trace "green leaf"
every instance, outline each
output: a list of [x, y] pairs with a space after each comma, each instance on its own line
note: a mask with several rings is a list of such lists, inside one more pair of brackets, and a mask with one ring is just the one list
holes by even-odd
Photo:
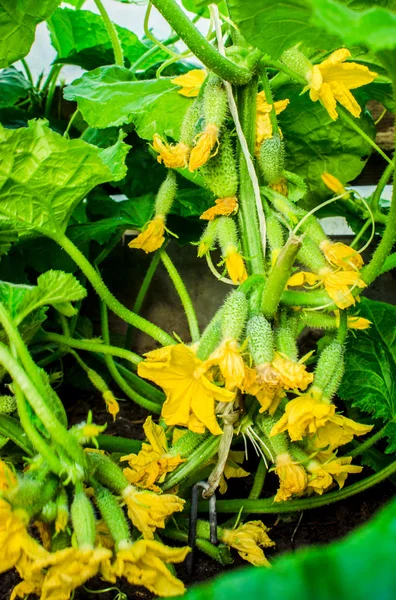
[[[59, 54], [56, 62], [77, 65], [87, 70], [91, 70], [104, 65], [110, 65], [114, 63], [114, 54], [110, 38], [101, 16], [85, 10], [74, 10], [66, 8], [58, 8], [47, 22], [51, 35], [51, 42]], [[126, 65], [128, 67], [147, 51], [147, 48], [132, 31], [115, 25], [123, 51]]]
[[365, 47], [377, 53], [382, 53], [382, 60], [386, 57], [387, 69], [389, 64], [394, 65], [396, 60], [396, 14], [385, 8], [373, 6], [365, 11], [355, 11], [332, 0], [315, 0], [311, 20], [315, 25], [324, 29], [328, 33], [336, 35], [347, 45], [351, 46], [355, 45]]
[[[329, 172], [345, 184], [355, 179], [361, 172], [367, 159], [371, 153], [371, 147], [352, 129], [339, 118], [334, 122], [319, 102], [312, 102], [308, 94], [300, 95], [300, 89], [295, 86], [281, 87], [275, 99], [290, 98], [290, 103], [286, 110], [279, 116], [279, 121], [284, 137], [287, 155], [287, 169], [302, 177], [308, 187], [307, 206], [316, 206], [329, 196], [329, 191], [322, 182], [321, 177], [322, 172]], [[371, 137], [375, 138], [375, 128], [370, 115], [365, 112], [358, 122], [360, 127]]]
[[125, 176], [124, 158], [130, 148], [119, 139], [116, 145], [103, 150], [79, 140], [68, 140], [50, 130], [45, 120], [29, 121], [29, 127], [14, 130], [0, 129], [0, 217], [23, 233], [36, 231], [53, 238], [65, 230], [73, 210], [91, 189], [101, 183], [120, 179]]
[[120, 126], [127, 123], [133, 123], [139, 136], [150, 141], [153, 137], [154, 133], [178, 139], [181, 125], [184, 115], [191, 101], [177, 93], [177, 89], [168, 78], [155, 80], [135, 81], [133, 75], [128, 69], [117, 66], [99, 68], [84, 75], [65, 88], [64, 95], [66, 100], [77, 101], [79, 109], [90, 127], [103, 128], [114, 126]]
[[31, 87], [29, 82], [22, 73], [13, 67], [12, 67], [1, 70], [0, 75], [0, 107], [11, 107], [21, 100], [27, 97]]
[[48, 19], [61, 2], [61, 0], [0, 0], [0, 68], [8, 66], [27, 55], [32, 45], [35, 38], [35, 30], [38, 23]]
[[229, 0], [228, 3], [232, 19], [239, 27], [242, 34], [249, 43], [259, 48], [274, 59], [279, 58], [284, 51], [300, 42], [304, 43], [312, 48], [331, 49], [337, 44], [337, 38], [331, 35], [324, 34], [310, 22], [313, 0]]
[[396, 501], [393, 500], [368, 523], [343, 540], [318, 548], [301, 549], [296, 552], [290, 553], [274, 561], [271, 569], [251, 567], [236, 570], [221, 576], [209, 582], [194, 587], [183, 596], [184, 600], [239, 600], [242, 591], [244, 596], [251, 598], [263, 598], [267, 600], [372, 600], [374, 594], [380, 600], [390, 600], [396, 596], [396, 581], [393, 570], [393, 560], [396, 520]]
[[[339, 397], [364, 411], [385, 422], [392, 422], [396, 416], [396, 332], [395, 328], [396, 316], [396, 307], [387, 303], [363, 299], [359, 306], [359, 315], [370, 320], [372, 324], [368, 330], [356, 331], [354, 336], [349, 337], [345, 359], [345, 374], [339, 390]], [[396, 435], [393, 442], [396, 443]]]

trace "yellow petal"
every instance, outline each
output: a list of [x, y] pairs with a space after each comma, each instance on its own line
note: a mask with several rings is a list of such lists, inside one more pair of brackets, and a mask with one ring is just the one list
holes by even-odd
[[165, 240], [164, 234], [165, 232], [165, 228], [164, 217], [156, 217], [147, 224], [145, 229], [133, 240], [128, 244], [130, 248], [136, 248], [144, 250], [147, 253], [153, 252], [160, 248]]
[[236, 284], [240, 284], [244, 282], [248, 277], [246, 269], [245, 264], [242, 257], [234, 246], [229, 248], [225, 257], [225, 262], [228, 273], [232, 281]]
[[285, 501], [295, 495], [300, 496], [305, 490], [308, 482], [308, 478], [305, 469], [300, 465], [296, 464], [287, 452], [276, 457], [276, 464], [275, 471], [279, 478], [280, 485], [274, 500], [276, 502]]
[[340, 267], [345, 270], [357, 270], [362, 268], [364, 263], [360, 253], [349, 246], [340, 242], [332, 242], [328, 240], [325, 240], [319, 245], [324, 254], [328, 262], [334, 266]]
[[158, 134], [154, 134], [152, 148], [159, 153], [156, 160], [161, 164], [163, 161], [164, 166], [168, 168], [185, 168], [187, 165], [190, 152], [190, 148], [184, 143], [171, 144], [164, 142]]
[[208, 360], [204, 362], [204, 366], [207, 370], [214, 365], [218, 365], [225, 380], [225, 387], [229, 390], [233, 390], [238, 387], [241, 388], [245, 375], [245, 366], [236, 341], [237, 340], [229, 339], [223, 341], [220, 345], [210, 356]]
[[221, 541], [227, 545], [237, 550], [241, 557], [255, 566], [270, 566], [269, 562], [265, 556], [262, 548], [267, 548], [275, 545], [268, 535], [268, 528], [260, 521], [250, 521], [233, 530], [227, 529], [223, 530], [221, 537]]
[[286, 356], [282, 355], [278, 352], [276, 352], [273, 360], [272, 365], [279, 373], [284, 387], [287, 389], [295, 389], [306, 390], [309, 384], [313, 381], [314, 377], [312, 373], [308, 373], [304, 364], [295, 362], [291, 360]]
[[200, 217], [200, 219], [212, 221], [215, 217], [220, 215], [229, 216], [235, 213], [238, 207], [237, 197], [225, 197], [220, 199], [216, 199], [215, 205], [206, 210]]
[[337, 195], [345, 194], [345, 199], [349, 194], [343, 184], [334, 176], [330, 173], [324, 172], [321, 176], [322, 180], [327, 187]]
[[206, 163], [211, 158], [213, 149], [218, 141], [219, 129], [215, 124], [209, 123], [203, 132], [197, 136], [197, 143], [191, 151], [189, 163], [189, 171], [193, 172]]
[[373, 426], [358, 423], [342, 415], [333, 415], [315, 434], [310, 441], [310, 447], [314, 449], [322, 449], [326, 448], [333, 450], [352, 441], [355, 436], [365, 435], [372, 430]]
[[168, 446], [164, 429], [161, 426], [154, 423], [151, 416], [148, 416], [144, 424], [143, 428], [145, 435], [153, 450], [159, 454], [163, 454], [168, 450]]
[[182, 511], [185, 501], [177, 496], [169, 494], [158, 495], [152, 492], [146, 491], [138, 491], [134, 486], [130, 485], [123, 490], [122, 497], [127, 506], [128, 515], [135, 527], [142, 533], [144, 538], [149, 539], [153, 539], [156, 528], [164, 528], [166, 519], [175, 512]]
[[171, 80], [174, 85], [181, 86], [182, 90], [178, 90], [178, 93], [184, 96], [189, 97], [194, 97], [198, 96], [199, 91], [206, 77], [206, 72], [201, 69], [194, 69], [186, 73]]
[[358, 288], [362, 289], [366, 287], [366, 284], [360, 279], [360, 275], [358, 271], [344, 271], [339, 271], [326, 274], [323, 278], [324, 285], [327, 292], [330, 297], [340, 309], [345, 309], [352, 305], [355, 305], [356, 301], [352, 294], [352, 290]]
[[306, 284], [311, 286], [317, 284], [321, 280], [321, 276], [309, 272], [301, 271], [292, 275], [289, 279], [287, 283], [287, 287], [300, 287]]

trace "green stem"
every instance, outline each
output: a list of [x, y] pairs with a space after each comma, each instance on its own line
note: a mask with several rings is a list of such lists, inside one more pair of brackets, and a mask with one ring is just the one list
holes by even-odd
[[[219, 500], [217, 503], [217, 511], [220, 513], [233, 513], [237, 512], [243, 507], [244, 511], [258, 514], [283, 513], [312, 509], [331, 504], [345, 499], [362, 492], [385, 480], [391, 475], [396, 472], [396, 460], [380, 471], [368, 477], [363, 480], [337, 491], [328, 493], [318, 497], [312, 497], [282, 502], [274, 502], [274, 497], [261, 500], [247, 500], [243, 499], [233, 500]], [[202, 512], [207, 512], [207, 502], [200, 502], [197, 509]]]
[[387, 427], [387, 425], [381, 429], [355, 448], [350, 452], [348, 452], [348, 455], [354, 457], [362, 455], [365, 452], [381, 439], [385, 436]]
[[291, 236], [286, 243], [279, 254], [278, 258], [269, 275], [262, 297], [262, 310], [265, 317], [269, 319], [274, 316], [278, 308], [281, 297], [291, 273], [291, 271], [301, 245], [301, 239], [295, 236]]
[[190, 333], [193, 344], [198, 341], [200, 337], [199, 327], [195, 311], [190, 297], [182, 279], [169, 256], [164, 250], [160, 250], [159, 253], [161, 259], [172, 281], [182, 303], [189, 326]]
[[59, 475], [62, 470], [62, 466], [57, 456], [53, 452], [44, 439], [36, 429], [31, 419], [31, 415], [29, 413], [27, 402], [18, 384], [14, 384], [15, 393], [19, 418], [25, 433], [35, 449], [47, 463], [49, 467], [55, 474]]
[[391, 177], [394, 173], [394, 165], [392, 161], [386, 168], [382, 174], [380, 179], [370, 201], [370, 206], [374, 214], [375, 215], [379, 210], [379, 205], [382, 193], [386, 185]]
[[301, 84], [305, 86], [307, 85], [307, 80], [291, 69], [285, 65], [279, 60], [272, 60], [264, 56], [260, 62], [260, 68], [263, 69], [269, 67], [277, 70], [287, 75], [292, 79]]
[[109, 309], [126, 322], [139, 329], [163, 345], [168, 345], [175, 344], [175, 340], [164, 331], [157, 326], [129, 310], [116, 299], [104, 283], [101, 277], [83, 254], [67, 236], [63, 234], [57, 234], [53, 238], [75, 262], [90, 282], [100, 297], [105, 303]]
[[15, 444], [21, 448], [27, 456], [32, 456], [34, 453], [34, 449], [29, 440], [27, 435], [21, 427], [19, 421], [8, 415], [0, 414], [0, 435], [10, 439]]
[[348, 322], [347, 311], [345, 310], [340, 310], [340, 321], [337, 334], [335, 341], [342, 345], [345, 343], [347, 337], [348, 331]]
[[66, 346], [80, 350], [118, 357], [128, 361], [135, 365], [137, 365], [142, 359], [136, 354], [125, 349], [101, 343], [100, 341], [93, 341], [81, 340], [54, 333], [46, 332], [37, 338], [40, 342], [50, 341], [55, 342], [61, 346]]
[[353, 248], [357, 248], [356, 247], [359, 241], [365, 232], [371, 224], [371, 219], [367, 219], [367, 221], [365, 222], [360, 230], [350, 245], [352, 249]]
[[387, 222], [383, 236], [369, 264], [362, 269], [361, 273], [363, 281], [368, 285], [372, 283], [380, 273], [383, 266], [388, 255], [391, 251], [396, 239], [396, 186], [394, 182], [393, 189], [391, 207], [387, 217]]
[[[160, 256], [158, 252], [156, 252], [153, 257], [149, 267], [146, 273], [140, 288], [134, 304], [132, 309], [135, 314], [139, 314], [141, 310], [143, 303], [145, 299], [150, 285], [154, 276], [160, 261]], [[134, 331], [132, 326], [128, 324], [127, 334], [126, 332], [125, 348], [129, 348], [132, 346], [133, 332]]]
[[183, 463], [169, 476], [161, 487], [163, 491], [169, 490], [186, 478], [192, 472], [209, 461], [216, 453], [220, 444], [221, 436], [210, 436], [197, 448], [192, 452], [187, 461]]
[[263, 459], [261, 459], [257, 467], [252, 488], [251, 489], [248, 498], [250, 500], [255, 500], [259, 499], [260, 495], [261, 495], [268, 469], [267, 468]]
[[336, 304], [333, 302], [325, 291], [310, 291], [310, 292], [286, 290], [283, 293], [281, 297], [281, 303], [287, 306], [297, 306], [315, 308], [326, 305], [326, 309], [329, 311], [336, 310], [337, 308]]
[[219, 53], [194, 26], [190, 19], [183, 11], [174, 0], [153, 0], [152, 3], [162, 15], [180, 38], [192, 52], [207, 68], [215, 73], [221, 78], [232, 83], [240, 85], [247, 83], [251, 78], [251, 73], [248, 69], [238, 66], [230, 60], [220, 55]]
[[133, 453], [138, 454], [142, 446], [142, 441], [116, 436], [101, 434], [96, 437], [96, 440], [100, 449], [110, 453], [120, 453], [125, 455]]
[[117, 368], [125, 379], [128, 380], [139, 393], [143, 394], [157, 404], [163, 404], [165, 400], [165, 394], [160, 390], [142, 379], [137, 375], [128, 369], [122, 364], [116, 363]]
[[56, 89], [57, 79], [63, 65], [54, 65], [50, 72], [46, 82], [45, 83], [43, 89], [43, 93], [46, 88], [47, 80], [49, 85], [44, 110], [44, 115], [47, 119], [50, 115], [53, 99]]
[[[240, 205], [238, 213], [238, 217], [242, 241], [243, 253], [249, 264], [251, 274], [265, 274], [263, 251], [255, 199], [254, 192], [247, 165], [240, 145], [238, 143], [237, 158], [239, 167], [240, 179], [239, 197], [240, 201]], [[242, 128], [251, 155], [254, 154], [256, 131], [256, 111], [257, 79], [255, 76], [251, 82], [239, 91], [238, 98], [238, 110]]]
[[[207, 555], [221, 564], [221, 565], [230, 564], [231, 560], [225, 560], [224, 551], [223, 553], [221, 547], [217, 547], [213, 545], [207, 540], [200, 538], [196, 538], [196, 547]], [[188, 542], [188, 533], [180, 529], [173, 527], [168, 527], [163, 531], [164, 536], [174, 540], [180, 541], [187, 544]]]
[[63, 135], [66, 139], [69, 139], [69, 132], [72, 126], [75, 119], [78, 115], [80, 111], [78, 107], [73, 113], [70, 118], [67, 126], [65, 131]]
[[[128, 397], [130, 399], [139, 405], [156, 414], [161, 414], [161, 405], [155, 403], [143, 397], [130, 387], [118, 370], [116, 365], [111, 355], [105, 353], [104, 359], [109, 372], [113, 379], [119, 387]], [[110, 338], [109, 333], [107, 308], [104, 302], [101, 302], [101, 318], [102, 336], [106, 344], [109, 344]]]
[[340, 116], [342, 120], [358, 133], [363, 139], [383, 157], [388, 163], [392, 164], [392, 161], [379, 147], [357, 124], [354, 119], [349, 116], [349, 115], [342, 107], [338, 107], [338, 111]]
[[[59, 73], [59, 69], [63, 66], [55, 63], [53, 63], [46, 79], [40, 91], [44, 95], [47, 91], [54, 77], [56, 79]], [[58, 56], [54, 59], [57, 60]]]
[[28, 80], [32, 87], [33, 89], [34, 87], [34, 82], [31, 71], [28, 64], [25, 59], [21, 59], [21, 62], [26, 74]]
[[115, 64], [122, 67], [124, 64], [123, 52], [119, 38], [115, 27], [104, 7], [101, 0], [94, 0], [95, 3], [100, 13], [110, 38], [113, 49], [115, 61]]
[[[142, 55], [131, 65], [130, 70], [133, 73], [135, 73], [139, 66], [145, 62], [149, 58], [160, 52], [161, 48], [156, 45], [154, 45], [150, 48]], [[176, 42], [180, 39], [178, 35], [173, 35], [166, 40], [161, 43], [165, 46], [168, 46]], [[193, 18], [193, 22], [196, 22], [197, 18]]]

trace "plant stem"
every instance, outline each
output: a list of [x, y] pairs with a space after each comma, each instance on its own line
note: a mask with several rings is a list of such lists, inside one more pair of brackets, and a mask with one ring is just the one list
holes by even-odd
[[57, 80], [59, 74], [62, 67], [62, 65], [53, 65], [50, 72], [48, 77], [43, 87], [43, 93], [46, 87], [48, 81], [48, 91], [45, 103], [44, 111], [44, 115], [47, 119], [49, 117], [56, 88]]
[[[160, 261], [160, 256], [158, 252], [156, 252], [153, 257], [149, 267], [146, 273], [132, 309], [134, 313], [139, 314], [151, 283], [157, 269], [158, 265]], [[132, 346], [133, 332], [134, 331], [132, 326], [128, 325], [124, 347], [129, 348]]]
[[157, 404], [163, 404], [165, 400], [165, 396], [163, 392], [158, 389], [142, 379], [137, 375], [125, 367], [124, 365], [116, 363], [117, 368], [125, 379], [130, 381], [134, 388], [152, 400]]
[[123, 52], [119, 38], [115, 27], [103, 5], [102, 0], [94, 0], [95, 3], [100, 13], [110, 38], [113, 49], [115, 61], [115, 64], [122, 67], [124, 64]]
[[[150, 401], [143, 397], [132, 389], [120, 373], [111, 355], [105, 353], [104, 359], [109, 372], [113, 379], [122, 391], [133, 401], [139, 405], [156, 414], [161, 414], [161, 405]], [[102, 336], [106, 345], [110, 341], [109, 336], [108, 319], [107, 308], [104, 302], [101, 302], [101, 316]]]
[[392, 164], [392, 161], [379, 147], [357, 124], [354, 119], [350, 117], [348, 113], [340, 106], [338, 109], [341, 119], [353, 129], [373, 148], [389, 163]]
[[126, 322], [139, 329], [163, 345], [168, 345], [175, 344], [175, 340], [164, 331], [157, 326], [129, 310], [116, 299], [104, 283], [101, 277], [83, 254], [67, 236], [63, 234], [57, 234], [53, 239], [58, 243], [80, 268], [100, 297], [105, 303], [109, 309]]
[[[224, 565], [224, 561], [222, 559], [221, 548], [217, 547], [212, 544], [207, 540], [200, 538], [196, 538], [196, 547], [210, 557], [218, 562], [222, 565]], [[188, 543], [188, 533], [182, 530], [175, 527], [168, 527], [164, 531], [164, 535], [168, 538], [186, 543]]]
[[174, 0], [153, 0], [152, 3], [162, 15], [184, 43], [203, 64], [221, 78], [232, 83], [240, 85], [247, 83], [251, 78], [251, 72], [246, 68], [238, 66], [230, 60], [221, 56], [218, 52], [195, 27], [188, 16], [187, 16]]
[[[243, 499], [233, 500], [219, 500], [217, 503], [217, 511], [220, 513], [233, 513], [237, 512], [243, 507], [244, 511], [259, 514], [283, 513], [299, 511], [316, 508], [337, 502], [362, 492], [385, 480], [391, 475], [396, 472], [396, 460], [388, 466], [363, 480], [337, 491], [328, 493], [318, 497], [312, 497], [282, 502], [274, 502], [274, 497], [261, 500], [247, 500]], [[202, 512], [207, 512], [207, 502], [200, 502], [197, 509]]]
[[193, 343], [197, 342], [200, 337], [200, 333], [195, 310], [187, 290], [181, 277], [169, 256], [162, 248], [159, 252], [160, 258], [166, 269], [172, 281], [182, 303], [189, 327], [191, 338]]
[[358, 233], [350, 245], [351, 248], [356, 248], [357, 245], [359, 241], [365, 232], [371, 224], [371, 219], [367, 219]]
[[283, 293], [281, 297], [281, 303], [287, 306], [297, 306], [315, 308], [325, 305], [328, 311], [337, 309], [337, 307], [325, 291], [310, 291], [310, 292], [286, 290]]
[[273, 60], [266, 56], [264, 56], [260, 62], [260, 68], [263, 69], [268, 67], [273, 68], [279, 71], [284, 73], [297, 82], [305, 86], [307, 85], [307, 80], [303, 77], [285, 65], [279, 60]]
[[75, 119], [78, 115], [80, 111], [78, 107], [73, 113], [70, 118], [67, 126], [65, 131], [63, 135], [66, 139], [69, 139], [69, 132]]
[[286, 243], [279, 254], [277, 260], [270, 273], [262, 295], [262, 307], [263, 315], [268, 319], [273, 318], [278, 308], [281, 297], [291, 273], [291, 271], [301, 245], [301, 239], [295, 236], [291, 236]]
[[388, 255], [391, 251], [396, 239], [396, 186], [394, 182], [393, 186], [391, 207], [387, 217], [387, 222], [383, 236], [376, 250], [375, 251], [369, 264], [362, 269], [361, 273], [363, 281], [368, 285], [372, 283], [380, 273], [383, 266]]
[[54, 342], [60, 345], [85, 351], [97, 353], [105, 355], [115, 356], [122, 358], [135, 365], [137, 365], [142, 359], [136, 354], [125, 349], [105, 344], [100, 341], [81, 340], [50, 332], [46, 332], [38, 338], [40, 342], [44, 342], [49, 341]]
[[355, 448], [350, 452], [348, 452], [348, 455], [353, 457], [360, 456], [381, 439], [385, 436], [387, 425], [381, 429]]
[[10, 439], [25, 452], [27, 456], [31, 456], [34, 454], [34, 450], [25, 432], [21, 427], [19, 422], [11, 416], [2, 414], [0, 416], [0, 434], [5, 437]]
[[263, 459], [260, 459], [255, 475], [253, 485], [250, 491], [248, 498], [250, 500], [256, 500], [260, 497], [264, 484], [267, 473], [267, 468]]
[[[245, 158], [240, 145], [238, 145], [237, 156], [237, 160], [239, 165], [240, 179], [240, 187], [239, 191], [240, 207], [238, 213], [239, 223], [242, 241], [243, 253], [250, 267], [251, 274], [265, 274], [263, 250], [253, 187], [249, 174]], [[249, 151], [253, 155], [254, 151], [256, 132], [256, 111], [257, 79], [255, 76], [251, 82], [239, 91], [238, 96], [238, 106], [240, 119], [244, 136], [245, 136]]]
[[24, 69], [28, 80], [32, 87], [33, 89], [34, 87], [34, 82], [31, 71], [28, 64], [24, 58], [22, 58], [21, 61], [22, 65]]
[[186, 462], [182, 463], [166, 480], [162, 486], [162, 490], [166, 491], [172, 488], [183, 480], [186, 479], [189, 474], [210, 460], [216, 453], [220, 444], [221, 436], [211, 436], [202, 442], [200, 446], [193, 451]]
[[98, 444], [99, 448], [106, 451], [106, 452], [128, 454], [133, 453], [137, 454], [140, 450], [142, 446], [142, 442], [138, 440], [135, 440], [122, 437], [102, 434], [96, 437]]
[[380, 179], [374, 192], [371, 199], [370, 205], [374, 215], [379, 211], [379, 205], [382, 193], [386, 185], [391, 177], [394, 173], [394, 165], [392, 161], [386, 168], [382, 174]]

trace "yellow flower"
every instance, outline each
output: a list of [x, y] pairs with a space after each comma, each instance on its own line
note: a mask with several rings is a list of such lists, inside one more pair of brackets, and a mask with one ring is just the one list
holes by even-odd
[[270, 566], [269, 562], [265, 556], [262, 548], [266, 548], [276, 545], [269, 537], [267, 533], [269, 529], [260, 521], [250, 521], [234, 529], [224, 529], [221, 535], [221, 541], [230, 547], [236, 549], [241, 557], [255, 566]]
[[234, 284], [240, 284], [244, 282], [248, 277], [244, 261], [242, 257], [235, 246], [231, 245], [226, 249], [225, 262], [228, 273]]
[[[41, 596], [41, 592], [44, 581], [45, 574], [42, 568], [37, 563], [37, 557], [32, 558], [23, 553], [20, 557], [15, 566], [22, 580], [13, 590], [10, 600], [13, 600], [18, 597], [23, 598], [31, 594], [36, 594], [37, 596]], [[40, 558], [44, 558], [45, 554]]]
[[227, 339], [222, 341], [218, 347], [204, 363], [203, 367], [208, 369], [217, 364], [225, 381], [225, 386], [227, 390], [234, 390], [241, 387], [245, 374], [245, 368], [244, 364], [237, 341], [234, 339]]
[[266, 365], [261, 365], [260, 373], [256, 370], [245, 366], [245, 377], [243, 383], [243, 389], [245, 393], [255, 396], [261, 405], [259, 412], [261, 413], [268, 410], [270, 415], [274, 414], [278, 407], [280, 402], [285, 395], [279, 372], [272, 368], [270, 362]]
[[111, 557], [112, 552], [104, 548], [96, 548], [78, 549], [70, 547], [53, 553], [48, 553], [46, 557], [41, 561], [37, 561], [36, 566], [42, 569], [48, 569], [43, 582], [41, 596], [40, 600], [69, 600], [70, 596], [74, 590], [96, 575], [99, 571], [102, 564]]
[[279, 180], [271, 184], [270, 185], [269, 187], [280, 194], [284, 195], [286, 198], [288, 195], [288, 185], [287, 181], [285, 177], [281, 177]]
[[159, 153], [156, 160], [161, 164], [163, 161], [164, 166], [168, 168], [187, 168], [190, 149], [187, 145], [183, 143], [171, 144], [164, 142], [158, 134], [154, 134], [152, 148]]
[[0, 491], [5, 491], [9, 490], [17, 485], [17, 479], [14, 473], [8, 466], [4, 461], [0, 460]]
[[343, 486], [349, 473], [360, 473], [364, 467], [351, 465], [352, 457], [338, 457], [333, 454], [329, 457], [323, 452], [323, 458], [326, 462], [322, 462], [320, 453], [316, 456], [316, 460], [312, 460], [306, 467], [310, 474], [308, 483], [307, 492], [314, 492], [321, 495], [333, 484], [333, 479], [338, 483], [340, 490]]
[[287, 452], [276, 457], [276, 464], [275, 471], [279, 478], [280, 485], [274, 500], [276, 502], [285, 501], [294, 495], [301, 495], [306, 489], [308, 480], [307, 473], [303, 467], [295, 463], [290, 455]]
[[319, 245], [329, 263], [334, 266], [342, 268], [344, 270], [360, 270], [363, 266], [363, 259], [359, 253], [351, 247], [340, 242], [332, 242], [328, 240], [325, 240]]
[[185, 590], [183, 583], [172, 574], [166, 563], [178, 563], [183, 562], [190, 549], [189, 547], [171, 548], [157, 541], [140, 540], [117, 551], [115, 562], [107, 561], [102, 567], [102, 575], [107, 582], [115, 583], [117, 577], [125, 577], [130, 584], [134, 585], [143, 586], [160, 597], [175, 597], [184, 594]]
[[161, 247], [165, 239], [164, 235], [165, 229], [165, 221], [163, 216], [156, 216], [155, 218], [147, 223], [145, 229], [133, 240], [128, 244], [130, 248], [138, 248], [143, 250], [147, 253], [153, 252]]
[[[257, 94], [256, 113], [256, 153], [258, 153], [261, 145], [264, 140], [272, 138], [273, 135], [270, 114], [272, 110], [272, 105], [266, 102], [265, 93], [262, 91]], [[278, 115], [285, 110], [289, 103], [288, 99], [274, 102], [275, 113]]]
[[308, 88], [310, 89], [310, 99], [315, 102], [320, 100], [326, 110], [333, 120], [337, 119], [338, 115], [336, 108], [337, 101], [355, 117], [359, 117], [361, 112], [361, 108], [350, 91], [372, 82], [376, 78], [378, 74], [370, 71], [367, 67], [353, 62], [344, 62], [351, 55], [350, 51], [344, 47], [332, 53], [328, 58], [318, 65], [314, 65], [309, 76]]
[[238, 203], [236, 197], [225, 197], [220, 199], [216, 199], [215, 205], [206, 210], [200, 217], [200, 219], [212, 221], [217, 216], [221, 215], [225, 216], [229, 216], [235, 213], [238, 208]]
[[162, 409], [162, 415], [167, 425], [177, 425], [184, 426], [197, 433], [204, 433], [207, 427], [213, 435], [220, 435], [222, 431], [217, 422], [215, 414], [215, 401], [224, 402], [233, 401], [234, 394], [217, 386], [206, 377], [202, 361], [197, 358], [192, 350], [183, 344], [178, 344], [150, 352], [145, 355], [146, 359], [138, 365], [138, 375], [153, 381], [164, 389], [167, 397]]
[[189, 97], [194, 97], [198, 96], [199, 91], [206, 77], [206, 72], [201, 69], [193, 69], [187, 73], [172, 79], [171, 83], [178, 86], [181, 86], [182, 89], [178, 90], [178, 93], [184, 96]]
[[[116, 420], [116, 416], [119, 412], [120, 408], [118, 403], [112, 392], [110, 390], [106, 390], [102, 395], [104, 400], [105, 400], [106, 408], [109, 413], [113, 418], [114, 422]], [[132, 247], [131, 244], [133, 243], [132, 241], [129, 245]], [[98, 433], [95, 434], [98, 435]]]
[[240, 465], [244, 461], [245, 455], [244, 451], [234, 451], [230, 450], [228, 456], [226, 464], [222, 475], [220, 479], [219, 490], [221, 494], [225, 494], [228, 487], [227, 480], [231, 478], [243, 478], [249, 476], [250, 473], [244, 470]]
[[[352, 315], [347, 317], [347, 324], [348, 328], [352, 329], [363, 330], [369, 328], [372, 322], [367, 319], [363, 317], [360, 317], [356, 315]], [[336, 318], [336, 324], [338, 328], [340, 325], [340, 310], [334, 311]]]
[[373, 426], [361, 424], [339, 414], [335, 414], [328, 420], [324, 426], [317, 430], [317, 431], [310, 441], [310, 447], [313, 449], [322, 449], [326, 448], [333, 450], [352, 441], [355, 436], [365, 435], [373, 429]]
[[317, 429], [323, 427], [327, 422], [335, 413], [335, 405], [322, 401], [322, 391], [314, 387], [307, 392], [288, 402], [286, 406], [285, 413], [277, 423], [273, 427], [270, 434], [271, 437], [287, 430], [292, 441], [297, 441], [302, 439], [304, 435], [316, 433]]
[[146, 437], [149, 442], [148, 444], [143, 444], [141, 451], [137, 454], [132, 454], [122, 457], [120, 461], [129, 461], [129, 468], [124, 469], [124, 474], [130, 483], [157, 492], [162, 490], [154, 483], [157, 481], [163, 481], [167, 473], [171, 472], [180, 464], [185, 461], [178, 455], [173, 456], [167, 455], [168, 447], [164, 429], [161, 426], [154, 424], [150, 415], [146, 420], [144, 427]]
[[337, 195], [341, 195], [345, 194], [344, 197], [346, 199], [350, 197], [350, 193], [346, 190], [344, 186], [336, 177], [329, 173], [325, 172], [321, 175], [322, 182], [332, 191]]
[[218, 126], [213, 123], [208, 123], [205, 128], [204, 131], [196, 136], [197, 141], [195, 146], [192, 148], [189, 161], [189, 171], [193, 172], [206, 163], [215, 153], [211, 154], [214, 147], [218, 141], [219, 130]]
[[299, 389], [304, 391], [313, 380], [314, 378], [313, 374], [306, 371], [306, 368], [302, 361], [299, 362], [295, 362], [289, 359], [286, 355], [276, 352], [271, 365], [279, 372], [284, 388], [291, 390], [292, 389]]
[[346, 271], [342, 270], [335, 271], [327, 270], [320, 275], [303, 271], [296, 273], [289, 278], [286, 286], [293, 287], [299, 287], [308, 284], [310, 287], [319, 283], [323, 283], [327, 293], [334, 302], [339, 308], [343, 309], [355, 304], [356, 300], [351, 292], [357, 287], [361, 289], [365, 288], [366, 284], [362, 280], [358, 271], [350, 270]]
[[135, 527], [142, 533], [144, 538], [153, 540], [155, 528], [165, 528], [165, 519], [175, 512], [182, 511], [185, 501], [172, 494], [158, 495], [152, 492], [146, 491], [138, 491], [134, 486], [130, 485], [122, 491], [122, 497], [126, 504], [128, 515]]

